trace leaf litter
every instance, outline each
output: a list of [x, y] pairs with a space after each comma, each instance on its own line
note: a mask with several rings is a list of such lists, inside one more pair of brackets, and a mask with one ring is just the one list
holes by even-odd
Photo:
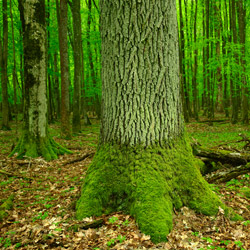
[[[40, 158], [19, 160], [7, 157], [6, 142], [10, 146], [13, 140], [5, 141], [4, 149], [0, 155], [0, 169], [12, 175], [0, 174], [0, 205], [11, 195], [14, 194], [14, 208], [7, 211], [8, 215], [0, 224], [0, 249], [98, 249], [102, 250], [115, 249], [164, 249], [168, 250], [183, 249], [197, 250], [208, 249], [246, 249], [250, 249], [250, 200], [239, 192], [240, 188], [236, 188], [232, 185], [218, 184], [216, 191], [223, 201], [244, 217], [244, 221], [233, 222], [224, 217], [224, 211], [220, 209], [217, 216], [211, 217], [195, 213], [185, 206], [179, 211], [174, 211], [174, 226], [172, 231], [167, 237], [168, 241], [155, 245], [150, 241], [150, 237], [141, 233], [134, 219], [130, 216], [119, 212], [97, 218], [86, 218], [82, 221], [75, 220], [75, 208], [76, 202], [80, 195], [81, 186], [85, 176], [87, 168], [91, 161], [96, 148], [93, 144], [97, 144], [97, 132], [88, 133], [86, 130], [84, 135], [76, 136], [71, 141], [55, 138], [60, 143], [73, 149], [74, 154], [61, 156], [56, 160], [47, 162]], [[90, 223], [101, 218], [102, 222], [98, 228], [81, 229], [81, 223]], [[249, 175], [237, 177], [238, 182], [245, 186], [249, 187]], [[0, 140], [8, 135], [11, 139], [11, 132], [7, 131], [0, 135]], [[74, 161], [82, 157], [83, 161]], [[91, 156], [84, 158], [87, 153]], [[90, 142], [87, 137], [91, 136]]]

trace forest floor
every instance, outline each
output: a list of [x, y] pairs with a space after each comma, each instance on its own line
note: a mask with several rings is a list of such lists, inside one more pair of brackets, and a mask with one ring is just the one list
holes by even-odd
[[[42, 158], [19, 160], [7, 157], [18, 136], [17, 126], [21, 128], [20, 124], [12, 123], [12, 131], [0, 131], [0, 205], [7, 200], [13, 198], [13, 207], [7, 211], [7, 215], [0, 224], [0, 249], [98, 249], [102, 250], [109, 249], [201, 249], [233, 249], [250, 250], [250, 196], [240, 192], [245, 188], [250, 188], [250, 173], [238, 177], [226, 183], [216, 185], [210, 184], [212, 190], [218, 194], [224, 202], [244, 217], [244, 221], [233, 222], [224, 217], [222, 209], [215, 218], [195, 213], [184, 206], [180, 211], [175, 211], [174, 218], [174, 228], [168, 237], [168, 242], [155, 245], [150, 241], [150, 237], [140, 233], [135, 221], [129, 216], [121, 213], [117, 213], [94, 219], [102, 219], [100, 228], [81, 229], [83, 223], [74, 219], [75, 205], [80, 194], [80, 190], [88, 165], [90, 164], [97, 147], [99, 127], [98, 123], [93, 119], [93, 125], [83, 128], [82, 133], [74, 136], [72, 140], [64, 140], [60, 138], [60, 129], [59, 124], [51, 125], [50, 132], [56, 141], [75, 152], [71, 155], [64, 155], [55, 160], [46, 163]], [[235, 148], [241, 147], [241, 143], [233, 143], [239, 139], [238, 133], [243, 133], [250, 137], [250, 126], [232, 125], [228, 122], [215, 122], [211, 127], [204, 119], [201, 123], [193, 122], [187, 124], [187, 130], [192, 138], [206, 147], [212, 147], [216, 145], [226, 143], [228, 147]], [[94, 218], [86, 218], [85, 223], [91, 222]]]

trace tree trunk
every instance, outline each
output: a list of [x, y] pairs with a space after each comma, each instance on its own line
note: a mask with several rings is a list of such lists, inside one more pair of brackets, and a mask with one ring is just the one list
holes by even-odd
[[81, 36], [81, 29], [82, 31], [81, 25], [80, 4], [80, 0], [73, 0], [72, 3], [73, 28], [74, 34], [74, 39], [73, 41], [74, 45], [73, 49], [74, 59], [74, 88], [73, 109], [73, 123], [72, 130], [73, 128], [73, 133], [77, 133], [81, 130], [80, 109], [81, 105], [80, 104], [81, 98], [80, 100], [81, 76], [82, 61], [81, 54], [82, 41]]
[[59, 79], [58, 74], [59, 76], [58, 67], [58, 54], [56, 51], [54, 54], [54, 60], [53, 58], [54, 64], [54, 70], [55, 74], [54, 81], [54, 89], [55, 105], [55, 118], [57, 119], [59, 118], [61, 113], [60, 98], [60, 92]]
[[239, 0], [238, 3], [239, 15], [238, 20], [239, 18], [239, 34], [241, 49], [241, 61], [240, 59], [242, 70], [241, 69], [242, 93], [242, 123], [245, 124], [249, 124], [248, 113], [248, 95], [249, 93], [246, 78], [246, 67], [245, 52], [246, 32], [246, 8], [244, 5], [243, 0]]
[[2, 2], [3, 20], [3, 43], [2, 50], [3, 48], [2, 55], [2, 75], [1, 79], [2, 93], [2, 129], [5, 130], [10, 130], [9, 121], [9, 113], [8, 94], [8, 86], [7, 88], [8, 82], [7, 68], [8, 56], [8, 24], [7, 5], [7, 0], [3, 0]]
[[193, 72], [194, 70], [192, 82], [193, 88], [193, 107], [194, 117], [197, 122], [199, 120], [198, 111], [198, 96], [197, 79], [197, 75], [198, 61], [197, 56], [198, 58], [198, 51], [196, 43], [197, 37], [197, 14], [198, 4], [198, 0], [196, 0], [195, 3], [196, 3], [195, 8], [194, 25], [194, 44], [195, 48], [194, 53], [194, 63]]
[[94, 97], [94, 105], [96, 114], [99, 119], [101, 116], [101, 105], [98, 94], [97, 93], [97, 86], [96, 75], [94, 67], [92, 51], [91, 48], [90, 43], [91, 17], [92, 19], [91, 14], [92, 7], [91, 0], [88, 0], [88, 12], [87, 31], [87, 45], [89, 62], [90, 68], [91, 78], [95, 94]]
[[47, 105], [46, 84], [46, 39], [45, 16], [45, 0], [36, 1], [30, 0], [19, 0], [20, 10], [23, 11], [23, 20], [22, 24], [23, 30], [24, 67], [24, 76], [25, 88], [24, 125], [22, 135], [16, 147], [9, 156], [13, 156], [16, 152], [20, 158], [24, 156], [29, 157], [35, 157], [42, 156], [47, 160], [55, 159], [60, 153], [70, 152], [59, 145], [49, 136], [48, 131]]
[[221, 6], [220, 2], [218, 3], [215, 2], [214, 5], [215, 18], [215, 23], [214, 27], [216, 39], [216, 60], [218, 64], [216, 72], [216, 85], [218, 85], [217, 102], [216, 108], [218, 112], [222, 113], [223, 111], [223, 92], [222, 77], [221, 70], [222, 72], [221, 61], [221, 17], [221, 13], [220, 12]]
[[178, 34], [175, 0], [157, 0], [136, 2], [119, 0], [100, 0], [101, 14], [102, 62], [102, 104], [102, 115], [100, 141], [98, 150], [86, 176], [81, 197], [77, 204], [77, 218], [81, 219], [85, 217], [122, 210], [134, 216], [142, 232], [149, 234], [154, 242], [166, 241], [166, 236], [172, 228], [172, 218], [173, 208], [178, 209], [185, 205], [199, 212], [209, 215], [216, 214], [220, 205], [228, 214], [228, 210], [211, 190], [196, 167], [197, 163], [192, 154], [191, 146], [187, 143], [184, 131], [184, 124], [182, 118], [179, 73]]
[[[238, 84], [237, 80], [238, 78], [237, 73], [232, 73], [231, 78], [230, 84], [231, 92], [232, 111], [232, 115], [231, 120], [232, 124], [236, 124], [238, 121], [239, 106], [238, 97]], [[230, 19], [230, 27], [232, 31], [233, 41], [234, 44], [237, 44], [237, 34], [236, 23], [235, 0], [232, 0], [232, 3], [230, 0], [229, 3], [231, 16]], [[232, 60], [238, 61], [238, 56], [236, 52], [234, 52], [234, 60], [232, 57]]]
[[222, 39], [222, 51], [224, 59], [224, 86], [223, 101], [223, 105], [226, 117], [229, 117], [229, 111], [230, 103], [228, 93], [228, 77], [227, 73], [228, 65], [228, 59], [229, 57], [227, 53], [228, 49], [227, 51], [226, 45], [228, 41], [228, 17], [227, 4], [227, 0], [225, 0], [224, 4], [225, 8], [224, 6], [225, 11], [224, 12], [224, 29]]
[[60, 55], [61, 69], [61, 133], [63, 138], [70, 139], [71, 137], [70, 115], [70, 111], [69, 88], [69, 65], [68, 50], [67, 31], [68, 9], [67, 4], [67, 0], [60, 0], [60, 9], [59, 36]]
[[185, 67], [184, 61], [185, 57], [185, 46], [184, 27], [182, 9], [182, 0], [179, 0], [179, 10], [180, 26], [179, 31], [180, 29], [180, 36], [179, 43], [180, 47], [179, 52], [180, 70], [181, 91], [182, 95], [182, 102], [184, 118], [185, 122], [189, 122], [189, 116], [187, 99], [188, 97], [186, 92], [187, 90], [186, 84]]
[[12, 2], [11, 0], [9, 1], [10, 5], [10, 12], [11, 22], [12, 36], [12, 40], [13, 58], [13, 68], [12, 75], [13, 81], [14, 99], [14, 112], [16, 116], [16, 120], [17, 118], [17, 112], [18, 114], [17, 107], [17, 95], [16, 84], [17, 80], [16, 65], [16, 57], [15, 44], [14, 27], [13, 19], [12, 6]]

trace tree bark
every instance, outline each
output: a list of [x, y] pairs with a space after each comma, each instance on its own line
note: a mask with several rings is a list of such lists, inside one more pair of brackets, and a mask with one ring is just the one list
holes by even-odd
[[198, 0], [196, 0], [195, 3], [195, 7], [194, 24], [194, 44], [195, 48], [194, 53], [194, 63], [193, 72], [194, 70], [192, 82], [193, 88], [193, 111], [195, 120], [197, 121], [199, 120], [198, 109], [198, 92], [197, 75], [198, 61], [197, 56], [198, 58], [198, 49], [196, 44], [197, 36], [197, 16], [198, 4]]
[[9, 1], [10, 5], [10, 12], [11, 22], [12, 36], [12, 40], [13, 58], [13, 69], [12, 74], [14, 97], [14, 112], [16, 116], [16, 120], [17, 118], [17, 112], [18, 114], [17, 107], [17, 94], [16, 85], [17, 80], [16, 65], [16, 55], [15, 44], [14, 27], [13, 19], [12, 6], [12, 2], [11, 0]]
[[95, 112], [98, 118], [102, 117], [101, 116], [101, 105], [98, 94], [97, 93], [97, 86], [96, 75], [94, 67], [93, 57], [91, 48], [90, 43], [90, 38], [91, 22], [91, 18], [92, 18], [91, 14], [92, 8], [92, 4], [91, 0], [88, 0], [88, 11], [87, 30], [87, 44], [89, 63], [90, 69], [90, 73], [93, 86], [95, 94], [94, 97], [94, 104]]
[[63, 138], [69, 139], [71, 138], [70, 113], [69, 87], [70, 83], [69, 82], [69, 67], [68, 48], [67, 33], [68, 13], [67, 0], [60, 0], [60, 11], [59, 34], [59, 43], [60, 51], [61, 73], [61, 133]]
[[248, 111], [248, 97], [249, 93], [246, 78], [246, 67], [245, 52], [246, 32], [246, 8], [244, 5], [243, 0], [239, 0], [238, 3], [239, 15], [238, 19], [239, 27], [239, 40], [241, 47], [241, 54], [240, 61], [242, 69], [241, 73], [242, 89], [242, 123], [245, 124], [249, 124]]
[[2, 2], [3, 20], [3, 32], [2, 61], [2, 75], [1, 79], [2, 93], [2, 129], [5, 130], [10, 130], [9, 121], [9, 112], [8, 93], [8, 77], [7, 73], [8, 53], [8, 18], [7, 11], [8, 13], [7, 4], [7, 0], [3, 0]]
[[180, 32], [180, 36], [179, 43], [180, 47], [179, 52], [180, 70], [181, 91], [182, 95], [182, 102], [184, 118], [185, 122], [189, 122], [188, 102], [187, 89], [186, 85], [185, 66], [184, 62], [185, 56], [185, 46], [184, 27], [182, 9], [182, 0], [179, 0], [179, 7], [180, 29], [179, 27]]
[[72, 130], [73, 128], [73, 133], [77, 133], [80, 132], [81, 128], [80, 111], [81, 104], [80, 103], [81, 99], [80, 98], [81, 79], [82, 75], [81, 76], [82, 60], [81, 56], [82, 48], [81, 50], [82, 45], [81, 32], [82, 28], [81, 27], [80, 3], [80, 0], [73, 0], [72, 3], [73, 28], [74, 36], [74, 42], [73, 40], [74, 45], [73, 49], [74, 59], [74, 88], [73, 109], [73, 123]]
[[[239, 109], [238, 111], [239, 106], [238, 97], [238, 88], [237, 77], [238, 79], [237, 73], [231, 73], [230, 85], [231, 91], [232, 112], [232, 115], [231, 120], [232, 124], [236, 124], [238, 121], [238, 117]], [[236, 18], [236, 12], [235, 7], [236, 9], [235, 0], [232, 0], [232, 3], [230, 0], [229, 3], [231, 16], [230, 17], [230, 28], [232, 31], [233, 43], [236, 44], [237, 44], [237, 37]], [[236, 52], [234, 52], [234, 60], [232, 57], [232, 60], [238, 61], [238, 56]]]
[[149, 235], [154, 242], [166, 241], [166, 236], [172, 228], [172, 213], [174, 208], [178, 209], [185, 205], [201, 213], [212, 215], [217, 213], [220, 205], [228, 213], [228, 209], [211, 190], [196, 167], [197, 163], [192, 154], [191, 146], [187, 143], [184, 131], [184, 124], [182, 119], [179, 74], [178, 32], [175, 1], [170, 0], [134, 1], [112, 0], [100, 0], [101, 14], [102, 64], [102, 113], [100, 142], [98, 150], [88, 171], [82, 191], [81, 197], [77, 204], [77, 218], [81, 219], [85, 217], [122, 210], [134, 216], [142, 232]]
[[17, 153], [17, 158], [22, 158], [23, 156], [30, 157], [35, 157], [42, 156], [47, 160], [56, 159], [58, 154], [69, 152], [58, 144], [49, 136], [48, 131], [47, 103], [46, 86], [46, 39], [45, 16], [45, 0], [19, 0], [22, 19], [23, 35], [24, 65], [25, 98], [24, 105], [24, 125], [22, 135], [17, 145], [10, 155], [11, 156]]

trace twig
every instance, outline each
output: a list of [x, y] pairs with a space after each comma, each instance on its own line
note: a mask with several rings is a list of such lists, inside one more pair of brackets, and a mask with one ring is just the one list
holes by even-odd
[[74, 163], [82, 161], [89, 157], [95, 156], [93, 155], [96, 153], [92, 152], [90, 153], [88, 153], [80, 157], [67, 162], [63, 164], [63, 166]]

